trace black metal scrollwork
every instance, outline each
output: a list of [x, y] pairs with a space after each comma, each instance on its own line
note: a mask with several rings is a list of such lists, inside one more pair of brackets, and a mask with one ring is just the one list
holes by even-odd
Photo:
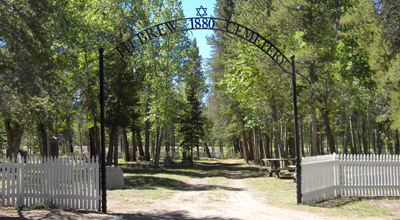
[[235, 22], [218, 18], [206, 17], [194, 17], [192, 18], [187, 18], [170, 21], [149, 27], [137, 33], [116, 47], [115, 49], [121, 57], [132, 54], [142, 45], [156, 38], [182, 31], [199, 30], [209, 29], [210, 30], [223, 31], [237, 36], [249, 42], [257, 47], [270, 57], [286, 72], [290, 72], [291, 66], [290, 60], [274, 45], [268, 40], [256, 32], [246, 27]]

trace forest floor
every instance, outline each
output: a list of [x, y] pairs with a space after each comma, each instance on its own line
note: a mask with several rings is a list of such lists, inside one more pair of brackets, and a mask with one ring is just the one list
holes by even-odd
[[194, 167], [156, 168], [137, 168], [130, 166], [123, 167], [125, 183], [125, 189], [111, 190], [107, 191], [107, 214], [89, 211], [42, 208], [21, 208], [0, 206], [0, 218], [5, 219], [138, 219], [192, 219], [196, 220], [205, 219], [237, 220], [242, 219], [305, 219], [309, 220], [324, 219], [400, 219], [400, 198], [383, 198], [375, 199], [351, 198], [345, 197], [326, 201], [315, 204], [296, 204], [296, 185], [293, 180], [286, 180], [269, 177], [267, 172], [259, 166], [245, 165], [242, 160], [215, 160], [211, 161], [196, 161]]

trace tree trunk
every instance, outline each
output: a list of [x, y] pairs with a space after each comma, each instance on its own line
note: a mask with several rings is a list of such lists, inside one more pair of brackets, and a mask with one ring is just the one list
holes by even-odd
[[165, 128], [161, 127], [158, 138], [157, 137], [156, 147], [155, 166], [158, 167], [159, 167], [159, 162], [161, 150], [161, 147], [164, 133], [164, 129]]
[[262, 158], [263, 159], [265, 154], [264, 151], [263, 143], [264, 143], [263, 139], [263, 135], [260, 129], [259, 134], [259, 148], [260, 156], [259, 158], [260, 162]]
[[399, 129], [398, 131], [397, 129], [393, 131], [394, 147], [394, 154], [399, 154], [400, 147], [399, 134]]
[[265, 156], [266, 158], [270, 158], [271, 157], [270, 152], [269, 146], [270, 144], [270, 136], [266, 134], [265, 135], [265, 141], [264, 146], [265, 144], [265, 150], [266, 154]]
[[204, 142], [205, 151], [208, 158], [211, 158], [211, 156], [210, 152], [209, 147], [208, 147], [206, 142]]
[[248, 136], [249, 136], [248, 141], [249, 151], [250, 149], [249, 154], [249, 160], [254, 160], [254, 154], [253, 147], [254, 149], [252, 138], [253, 135], [251, 134], [253, 133], [252, 130], [250, 130]]
[[42, 143], [42, 155], [43, 157], [47, 157], [48, 153], [47, 144], [47, 134], [45, 130], [44, 126], [41, 122], [39, 125], [39, 127]]
[[240, 152], [239, 143], [239, 138], [238, 138], [235, 136], [233, 136], [234, 151], [234, 157], [236, 157], [236, 155]]
[[254, 128], [253, 129], [254, 151], [254, 163], [256, 164], [260, 164], [260, 155], [258, 135], [258, 131], [256, 127]]
[[94, 125], [93, 130], [95, 140], [94, 145], [94, 152], [93, 152], [95, 156], [99, 155], [99, 151], [100, 145], [99, 137], [98, 133], [99, 133], [97, 130], [97, 123], [95, 115], [95, 111], [93, 109], [94, 114], [93, 121]]
[[329, 150], [329, 154], [332, 154], [336, 152], [335, 145], [335, 143], [333, 135], [331, 130], [329, 116], [329, 112], [326, 110], [322, 110], [322, 117], [325, 129], [325, 133], [327, 137], [328, 146]]
[[219, 142], [220, 155], [222, 155], [219, 157], [224, 158], [225, 158], [224, 155], [223, 146], [223, 142], [221, 139]]
[[[393, 147], [391, 141], [391, 135], [388, 133], [390, 133], [389, 130], [391, 128], [387, 128], [385, 133], [387, 137], [386, 139], [387, 145], [387, 147], [389, 154], [393, 154], [394, 153], [393, 151]], [[388, 125], [387, 127], [389, 127]]]
[[295, 152], [295, 141], [294, 137], [289, 137], [289, 146], [290, 156], [291, 158], [295, 158], [296, 157]]
[[116, 130], [114, 138], [114, 167], [118, 167], [118, 153], [119, 151], [118, 146], [119, 134], [119, 130], [117, 127]]
[[[270, 153], [270, 158], [272, 158], [274, 147], [273, 147], [274, 145], [273, 144], [274, 140], [273, 142], [274, 137], [274, 133], [273, 122], [272, 124], [271, 122], [270, 132], [271, 130], [270, 137], [270, 147], [269, 145]], [[270, 121], [272, 122], [272, 120]]]
[[171, 152], [172, 156], [171, 154], [172, 159], [174, 159], [175, 149], [175, 136], [174, 132], [175, 134], [174, 129], [172, 126], [172, 147]]
[[136, 142], [136, 138], [135, 129], [133, 129], [131, 130], [132, 136], [132, 156], [131, 161], [136, 161], [137, 147]]
[[158, 129], [154, 135], [149, 135], [152, 137], [154, 137], [150, 139], [150, 158], [153, 159], [153, 163], [155, 159], [156, 149], [156, 143], [158, 139], [159, 134], [159, 130]]
[[393, 131], [394, 133], [395, 145], [394, 150], [394, 154], [399, 154], [400, 152], [399, 153], [400, 149], [400, 145], [399, 136], [399, 132], [397, 129]]
[[95, 141], [94, 128], [95, 127], [89, 129], [89, 138], [90, 154], [91, 158], [93, 156], [95, 156], [95, 145], [96, 147]]
[[312, 125], [311, 129], [312, 128], [311, 132], [312, 136], [311, 154], [311, 156], [315, 156], [320, 154], [320, 153], [318, 145], [317, 124], [317, 118], [315, 108], [314, 106], [311, 106], [311, 111]]
[[16, 157], [18, 153], [22, 136], [23, 134], [23, 127], [25, 126], [18, 124], [20, 123], [14, 122], [12, 125], [10, 121], [5, 121], [4, 124], [6, 132], [7, 138], [7, 145], [6, 156], [11, 159], [13, 156]]
[[[145, 124], [145, 150], [144, 154], [145, 158], [146, 161], [150, 161], [150, 132], [149, 134], [150, 127], [150, 123], [148, 119], [146, 119]], [[146, 105], [146, 116], [150, 115], [149, 114], [149, 100], [147, 100]]]
[[72, 135], [69, 135], [69, 143], [70, 147], [69, 145], [70, 151], [72, 154], [74, 151], [73, 143], [72, 139]]
[[354, 131], [352, 123], [352, 119], [351, 114], [349, 117], [350, 121], [349, 119], [350, 129], [352, 142], [351, 149], [351, 154], [357, 154], [356, 147]]
[[79, 137], [79, 141], [81, 152], [82, 153], [83, 152], [82, 145], [81, 130], [81, 120], [82, 119], [78, 118], [78, 129]]
[[346, 154], [348, 153], [347, 142], [348, 125], [348, 120], [349, 122], [347, 112], [346, 110], [345, 117], [345, 126], [343, 140], [342, 147], [343, 149], [343, 153]]
[[125, 150], [124, 153], [125, 151], [125, 161], [130, 161], [129, 148], [129, 143], [127, 139], [127, 134], [126, 129], [124, 129], [122, 130], [123, 142], [123, 146]]
[[[279, 158], [279, 153], [280, 151], [281, 158], [287, 158], [287, 155], [282, 145], [280, 137], [279, 130], [277, 127], [277, 125], [275, 125], [273, 129], [274, 131], [274, 142], [275, 158]], [[276, 106], [271, 104], [271, 113], [274, 124], [276, 124], [278, 121], [277, 110]]]
[[375, 153], [374, 147], [375, 149], [375, 139], [373, 134], [373, 130], [371, 126], [370, 117], [370, 106], [368, 101], [367, 104], [367, 127], [368, 139], [368, 143], [369, 147], [368, 148], [373, 150]]
[[354, 119], [355, 123], [356, 133], [357, 137], [356, 135], [357, 141], [356, 139], [357, 143], [357, 152], [360, 154], [362, 154], [361, 142], [360, 129], [360, 124], [361, 126], [360, 120], [358, 116], [360, 115], [356, 112], [355, 115], [355, 121]]
[[[90, 152], [90, 129], [87, 127], [86, 126], [85, 133], [85, 137], [86, 143], [85, 141], [87, 148], [87, 152]], [[89, 121], [86, 117], [87, 122], [89, 122]]]
[[109, 135], [109, 148], [107, 156], [107, 160], [106, 165], [109, 166], [112, 164], [113, 149], [114, 143], [114, 138], [116, 131], [117, 130], [113, 127], [112, 127], [110, 132]]
[[134, 132], [136, 133], [137, 141], [137, 146], [139, 150], [139, 156], [143, 156], [144, 158], [145, 154], [143, 148], [143, 144], [141, 136], [140, 131], [136, 131], [138, 132]]
[[170, 156], [170, 141], [166, 141], [165, 150], [167, 156]]
[[321, 155], [324, 155], [325, 152], [323, 148], [323, 141], [322, 132], [320, 132], [320, 128], [318, 125], [317, 130], [318, 128], [317, 133], [321, 134], [319, 136], [318, 145], [319, 143], [319, 150]]
[[281, 124], [280, 129], [281, 127], [281, 133], [280, 131], [281, 137], [282, 145], [285, 152], [287, 154], [289, 153], [288, 149], [287, 145], [288, 147], [287, 140], [287, 132], [286, 127]]
[[38, 135], [38, 143], [40, 155], [42, 158], [43, 154], [43, 149], [41, 141], [41, 132], [39, 132]]
[[363, 149], [363, 153], [365, 154], [369, 154], [368, 143], [367, 145], [366, 134], [365, 120], [363, 116], [362, 118], [362, 132], [361, 137], [362, 135]]
[[243, 148], [244, 158], [246, 162], [247, 165], [249, 162], [249, 153], [246, 146], [246, 137], [244, 127], [244, 121], [242, 121], [242, 130], [243, 128], [242, 134], [243, 142], [242, 144]]
[[382, 130], [382, 126], [381, 123], [378, 123], [378, 125], [376, 131], [376, 154], [382, 154], [382, 147], [381, 149], [382, 145], [381, 134], [380, 134]]

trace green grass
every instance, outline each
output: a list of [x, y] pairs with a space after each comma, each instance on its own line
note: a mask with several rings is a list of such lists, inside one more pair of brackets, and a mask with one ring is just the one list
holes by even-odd
[[220, 202], [226, 202], [226, 201], [221, 199], [217, 199], [209, 197], [208, 203], [209, 201], [209, 203]]
[[217, 207], [209, 206], [199, 206], [199, 209], [204, 210], [215, 210], [216, 208]]
[[159, 200], [159, 199], [163, 200], [170, 199], [173, 195], [173, 191], [169, 191], [151, 190], [145, 190], [127, 189], [120, 189], [116, 190], [109, 190], [107, 194], [112, 195], [124, 197], [131, 197], [144, 198], [156, 200], [156, 199]]
[[352, 216], [361, 218], [364, 217], [371, 216], [383, 218], [388, 218], [393, 217], [393, 212], [396, 211], [386, 207], [381, 207], [370, 204], [372, 200], [365, 198], [364, 199], [353, 197], [341, 197], [328, 200], [319, 203], [309, 204], [301, 204], [297, 205], [296, 200], [296, 184], [291, 180], [287, 180], [272, 178], [252, 178], [248, 181], [250, 186], [261, 191], [256, 195], [262, 198], [269, 198], [264, 203], [281, 207], [310, 212], [324, 214], [330, 216], [337, 216], [341, 217]]
[[143, 200], [137, 199], [139, 200], [134, 200], [128, 199], [130, 200], [123, 198], [125, 199], [120, 200], [117, 204], [117, 205], [128, 204], [134, 205], [138, 205], [153, 204], [153, 202], [151, 201], [146, 200], [142, 199]]
[[160, 168], [156, 169], [148, 168], [150, 169], [137, 169], [129, 167], [123, 168], [125, 185], [132, 189], [143, 190], [161, 190], [159, 191], [168, 190], [178, 190], [183, 188], [187, 186], [187, 182], [192, 174], [192, 171], [185, 169], [181, 169], [177, 170]]
[[220, 186], [218, 188], [214, 188], [217, 189], [221, 187], [226, 187], [228, 186], [228, 182], [227, 178], [223, 177], [221, 177], [215, 176], [217, 177], [212, 177], [207, 179], [207, 184], [216, 186]]

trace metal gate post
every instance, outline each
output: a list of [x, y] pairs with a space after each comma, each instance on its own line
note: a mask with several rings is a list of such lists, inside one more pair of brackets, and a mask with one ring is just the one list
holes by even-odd
[[296, 182], [297, 200], [297, 204], [299, 204], [302, 202], [301, 185], [301, 165], [299, 143], [298, 121], [297, 116], [297, 102], [296, 85], [295, 64], [295, 60], [294, 62], [295, 56], [293, 55], [290, 56], [291, 62], [292, 81], [293, 95], [293, 106], [294, 122], [295, 142], [295, 152], [296, 156], [295, 160], [296, 164]]
[[104, 50], [105, 49], [101, 48], [99, 49], [100, 55], [99, 59], [100, 71], [100, 106], [101, 128], [101, 187], [101, 193], [102, 191], [101, 198], [101, 205], [102, 211], [103, 213], [107, 213], [106, 189], [106, 176], [105, 155], [105, 130], [104, 109], [104, 66], [103, 62], [104, 58], [103, 57]]

